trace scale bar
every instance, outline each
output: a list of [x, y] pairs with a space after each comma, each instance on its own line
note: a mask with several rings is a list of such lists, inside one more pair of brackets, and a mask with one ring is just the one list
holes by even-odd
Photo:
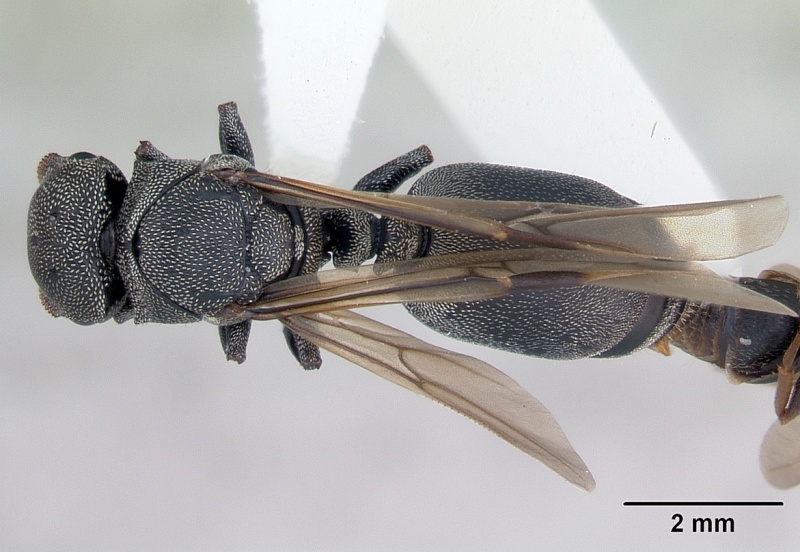
[[783, 506], [785, 502], [779, 501], [625, 501], [622, 506]]

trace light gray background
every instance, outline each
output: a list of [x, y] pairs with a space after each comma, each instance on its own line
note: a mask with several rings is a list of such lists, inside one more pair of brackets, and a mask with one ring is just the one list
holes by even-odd
[[[764, 483], [757, 467], [758, 445], [771, 420], [772, 389], [727, 385], [722, 374], [682, 354], [666, 361], [650, 351], [619, 361], [545, 362], [450, 342], [415, 324], [399, 307], [375, 314], [427, 339], [484, 358], [515, 377], [553, 411], [599, 482], [596, 492], [585, 495], [480, 428], [329, 355], [319, 373], [303, 373], [285, 349], [277, 323], [256, 327], [245, 366], [224, 363], [213, 327], [199, 324], [183, 327], [108, 325], [86, 328], [51, 318], [40, 308], [25, 257], [25, 216], [39, 158], [48, 152], [94, 151], [115, 160], [128, 175], [138, 139], [149, 139], [171, 156], [200, 157], [216, 150], [216, 103], [237, 99], [259, 159], [265, 161], [264, 107], [259, 91], [258, 28], [246, 2], [202, 2], [72, 3], [0, 2], [0, 138], [5, 199], [0, 206], [3, 323], [0, 338], [0, 550], [529, 550], [534, 546], [563, 549], [794, 549], [799, 493], [776, 491]], [[798, 145], [800, 64], [800, 10], [795, 2], [679, 2], [669, 4], [606, 0], [593, 3], [677, 129], [723, 198], [784, 193], [794, 213], [800, 212]], [[469, 116], [440, 95], [406, 45], [399, 25], [387, 35], [378, 53], [339, 182], [344, 187], [376, 165], [425, 141], [433, 147], [439, 162], [478, 160], [513, 162], [579, 173], [621, 188], [641, 201], [663, 196], [652, 182], [673, 183], [677, 202], [706, 199], [702, 182], [673, 182], [668, 168], [646, 176], [623, 144], [646, 141], [656, 157], [668, 138], [650, 137], [653, 119], [621, 126], [595, 148], [570, 146], [569, 136], [580, 136], [604, 108], [603, 95], [623, 94], [631, 84], [622, 81], [569, 108], [568, 128], [532, 128], [509, 137], [520, 149], [547, 134], [553, 150], [572, 160], [570, 166], [541, 148], [503, 158], [477, 143]], [[514, 17], [509, 6], [491, 28], [528, 24], [529, 37], [500, 33], [502, 41], [517, 41], [519, 55], [495, 60], [520, 77], [560, 55], [571, 86], [579, 90], [599, 68], [577, 65], [570, 49], [598, 48], [563, 26], [564, 41], [543, 52], [533, 48], [537, 22]], [[624, 500], [785, 500], [784, 509], [682, 509], [685, 516], [736, 516], [735, 535], [670, 534], [672, 509], [624, 509]], [[797, 214], [779, 246], [743, 260], [744, 274], [796, 258]], [[429, 24], [454, 44], [482, 28], [455, 26], [438, 12]], [[525, 103], [486, 94], [483, 107], [521, 120]], [[560, 94], [531, 90], [528, 111], [559, 105]]]

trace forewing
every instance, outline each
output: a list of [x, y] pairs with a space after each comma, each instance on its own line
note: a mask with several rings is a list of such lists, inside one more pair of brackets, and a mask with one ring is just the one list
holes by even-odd
[[420, 206], [427, 206], [451, 213], [463, 213], [471, 216], [488, 218], [503, 223], [516, 230], [576, 241], [612, 251], [663, 259], [687, 261], [715, 260], [733, 258], [773, 245], [783, 232], [788, 219], [788, 204], [782, 196], [772, 196], [763, 198], [658, 206], [637, 206], [617, 208], [517, 201], [488, 201], [418, 196], [393, 196], [402, 201]]
[[536, 399], [512, 379], [490, 365], [474, 358], [436, 347], [391, 327], [349, 311], [337, 311], [329, 313], [294, 317], [282, 320], [289, 329], [321, 347], [353, 362], [388, 380], [451, 408], [490, 430], [511, 444], [540, 461], [570, 482], [590, 492], [596, 484], [588, 469], [573, 448], [551, 413]]
[[547, 216], [522, 217], [504, 222], [517, 229], [531, 228], [551, 236], [602, 245], [656, 258], [678, 260], [712, 260], [734, 258], [773, 245], [781, 235], [788, 219], [788, 205], [780, 195], [756, 199], [661, 206], [647, 206], [589, 211]]
[[794, 487], [800, 484], [800, 417], [786, 424], [775, 421], [766, 434], [761, 446], [760, 459], [762, 472], [769, 483], [780, 489], [786, 489]]
[[295, 179], [251, 171], [227, 176], [233, 183], [243, 182], [269, 193], [274, 201], [320, 207], [343, 207], [359, 209], [424, 225], [513, 243], [600, 252], [609, 252], [673, 260], [715, 260], [735, 257], [775, 244], [788, 221], [788, 206], [780, 195], [764, 198], [649, 207], [606, 208], [520, 201], [490, 201], [371, 193], [343, 190]]
[[463, 302], [500, 297], [517, 291], [589, 284], [731, 306], [786, 315], [795, 314], [781, 303], [719, 276], [698, 264], [539, 248], [472, 252], [423, 258], [394, 263], [385, 263], [351, 268], [330, 270], [285, 280], [266, 287], [260, 299], [245, 307], [237, 307], [255, 319], [272, 319], [295, 315], [393, 303], [424, 302]]

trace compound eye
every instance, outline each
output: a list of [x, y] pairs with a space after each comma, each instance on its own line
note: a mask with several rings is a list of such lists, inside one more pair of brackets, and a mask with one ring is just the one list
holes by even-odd
[[125, 297], [125, 288], [114, 263], [115, 245], [114, 222], [121, 208], [127, 182], [119, 168], [107, 159], [82, 151], [66, 158], [52, 153], [43, 158], [37, 170], [40, 184], [31, 201], [28, 216], [28, 253], [30, 268], [40, 288], [43, 304], [51, 314], [61, 315], [81, 324], [91, 324], [107, 320], [122, 307]]
[[70, 159], [81, 160], [85, 160], [96, 159], [99, 157], [89, 152], [77, 152], [71, 155], [70, 154]]

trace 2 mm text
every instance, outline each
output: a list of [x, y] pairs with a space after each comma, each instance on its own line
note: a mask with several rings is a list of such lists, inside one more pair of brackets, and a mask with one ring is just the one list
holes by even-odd
[[[691, 519], [691, 532], [698, 533], [734, 533], [734, 520], [732, 517], [722, 518], [712, 518], [696, 517]], [[673, 532], [684, 532], [683, 524], [684, 520], [683, 514], [676, 513], [671, 517], [675, 522], [671, 530]], [[687, 530], [689, 529], [687, 524]]]

